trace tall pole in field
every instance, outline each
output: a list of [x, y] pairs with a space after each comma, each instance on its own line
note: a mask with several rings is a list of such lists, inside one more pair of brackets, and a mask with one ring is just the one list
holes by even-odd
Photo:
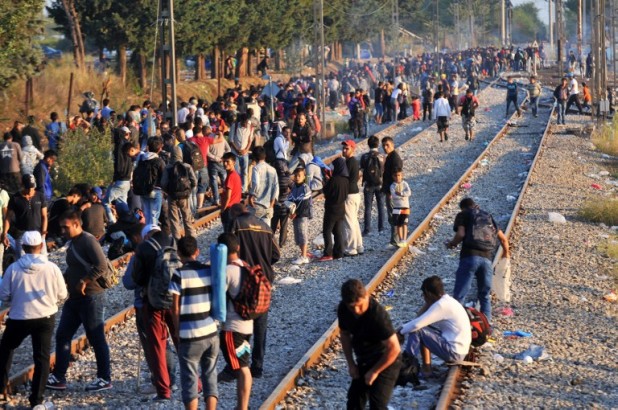
[[[160, 19], [158, 23], [161, 25], [160, 34], [161, 46], [160, 50], [161, 64], [161, 84], [163, 113], [164, 119], [170, 120], [172, 126], [177, 126], [177, 106], [176, 83], [176, 66], [175, 47], [174, 24], [174, 0], [163, 0], [158, 3], [160, 8], [159, 13]], [[167, 105], [168, 97], [168, 85], [170, 88], [170, 105], [169, 110]]]
[[549, 37], [549, 53], [548, 58], [552, 58], [553, 57], [554, 47], [554, 31], [553, 18], [552, 1], [554, 0], [548, 0], [548, 15]]
[[506, 0], [501, 0], [501, 37], [502, 47], [506, 46], [506, 26], [505, 28], [506, 22]]
[[578, 4], [577, 25], [577, 54], [578, 52], [577, 58], [579, 59], [581, 57], [582, 53], [583, 31], [583, 0], [578, 0]]

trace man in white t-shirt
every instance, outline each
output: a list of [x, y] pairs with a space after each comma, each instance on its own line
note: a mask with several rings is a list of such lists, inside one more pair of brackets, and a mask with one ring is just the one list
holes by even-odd
[[565, 116], [569, 111], [570, 107], [574, 104], [578, 107], [579, 113], [581, 116], [583, 113], [583, 108], [579, 100], [579, 88], [578, 83], [575, 77], [571, 72], [569, 75], [571, 78], [569, 82], [569, 96], [566, 107]]
[[431, 353], [448, 362], [462, 361], [469, 352], [471, 341], [471, 325], [464, 307], [456, 300], [445, 293], [442, 280], [437, 276], [431, 276], [423, 281], [421, 289], [423, 293], [425, 304], [421, 309], [417, 318], [405, 324], [399, 332], [403, 335], [410, 333], [405, 349], [416, 355], [421, 354], [423, 367], [422, 371], [426, 374], [431, 374]]

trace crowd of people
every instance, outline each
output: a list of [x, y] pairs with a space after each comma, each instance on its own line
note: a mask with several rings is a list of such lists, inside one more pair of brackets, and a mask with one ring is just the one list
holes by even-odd
[[[448, 121], [452, 113], [461, 115], [466, 140], [473, 141], [480, 77], [493, 74], [492, 63], [501, 59], [499, 50], [481, 49], [442, 56], [436, 64], [431, 54], [368, 65], [351, 64], [328, 78], [329, 104], [349, 109], [353, 136], [341, 142], [342, 155], [328, 165], [314, 152], [321, 130], [313, 96], [318, 83], [312, 78], [300, 78], [281, 85], [270, 113], [270, 98], [257, 87], [230, 89], [210, 104], [196, 97], [180, 102], [174, 127], [162, 114], [171, 108], [146, 101], [118, 114], [108, 98], [99, 103], [87, 92], [79, 117], [66, 124], [53, 112], [42, 136], [33, 124], [15, 123], [0, 147], [0, 204], [3, 210], [2, 242], [18, 260], [5, 271], [12, 282], [18, 277], [21, 285], [9, 288], [5, 279], [0, 290], [3, 301], [26, 306], [22, 311], [12, 307], [2, 342], [0, 368], [10, 369], [11, 353], [30, 334], [39, 341], [34, 348], [35, 371], [30, 401], [33, 406], [42, 402], [44, 389], [66, 390], [71, 340], [81, 324], [96, 355], [97, 374], [85, 390], [100, 391], [113, 388], [109, 349], [103, 329], [109, 260], [130, 251], [135, 252], [122, 279], [123, 286], [135, 292], [136, 324], [157, 401], [169, 401], [176, 381], [171, 345], [178, 355], [182, 400], [187, 408], [198, 408], [198, 392], [203, 392], [208, 409], [217, 405], [217, 383], [237, 381], [238, 408], [248, 408], [252, 379], [264, 375], [268, 313], [249, 318], [239, 315], [232, 301], [242, 294], [244, 277], [251, 272], [274, 282], [273, 264], [281, 258], [280, 251], [288, 242], [289, 220], [297, 253], [291, 263], [327, 262], [364, 253], [363, 238], [390, 227], [388, 248], [407, 247], [411, 189], [405, 179], [404, 164], [391, 137], [368, 136], [366, 153], [357, 148], [358, 139], [367, 137], [370, 120], [378, 124], [405, 118], [410, 106], [415, 120], [437, 119], [440, 141], [448, 141]], [[91, 132], [95, 129], [109, 135], [113, 143], [113, 177], [108, 186], [76, 185], [59, 198], [53, 186], [53, 166], [72, 132]], [[209, 206], [220, 208], [223, 233], [217, 241], [228, 249], [225, 284], [229, 298], [228, 314], [219, 331], [212, 315], [212, 267], [197, 260], [200, 252], [193, 223], [196, 215]], [[341, 295], [348, 308], [362, 299], [363, 308], [342, 322], [345, 357], [356, 349], [355, 322], [370, 302], [357, 283], [345, 285]], [[456, 299], [463, 303], [473, 277], [487, 276], [487, 263], [474, 260], [457, 272]], [[324, 197], [324, 216], [321, 222], [325, 249], [320, 254], [310, 249], [309, 226], [316, 213], [313, 197], [320, 192]], [[372, 370], [366, 381], [369, 386], [399, 355], [399, 344], [376, 369], [366, 363], [351, 372], [352, 376]], [[67, 249], [65, 279], [58, 279], [59, 268], [45, 258], [47, 243], [59, 247]], [[51, 374], [47, 365], [58, 302], [65, 300], [56, 334], [56, 364]], [[151, 292], [153, 278], [168, 269], [171, 279], [161, 300]], [[19, 286], [42, 288], [41, 306], [34, 306], [20, 295]], [[438, 283], [427, 284], [427, 292], [435, 303], [445, 294]], [[478, 291], [483, 313], [490, 317], [487, 288]], [[218, 376], [215, 365], [220, 350], [227, 366]], [[462, 254], [462, 258], [489, 258], [490, 251]], [[391, 325], [372, 336], [392, 340]], [[41, 280], [30, 272], [56, 276], [56, 283]], [[371, 223], [374, 198], [377, 209], [377, 228]], [[417, 84], [422, 95], [412, 95], [410, 84]], [[452, 247], [463, 240], [459, 226]], [[458, 223], [469, 231], [475, 219]], [[356, 399], [364, 395], [362, 386], [355, 385]], [[421, 336], [419, 346], [433, 347]], [[455, 357], [460, 358], [464, 348], [458, 345]], [[103, 248], [106, 242], [110, 244], [106, 259]], [[363, 200], [365, 215], [358, 215]], [[409, 325], [404, 333], [417, 331]], [[8, 370], [1, 381], [6, 386]]]

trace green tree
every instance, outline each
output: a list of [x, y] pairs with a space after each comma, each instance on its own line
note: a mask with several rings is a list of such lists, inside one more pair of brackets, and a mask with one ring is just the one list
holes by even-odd
[[4, 90], [17, 79], [30, 77], [35, 74], [42, 61], [42, 53], [38, 47], [33, 47], [34, 37], [43, 32], [42, 12], [43, 0], [1, 0], [0, 5], [0, 89]]
[[532, 2], [528, 2], [513, 8], [513, 20], [512, 37], [514, 43], [530, 43], [538, 39], [545, 37], [545, 26], [538, 17], [538, 7]]

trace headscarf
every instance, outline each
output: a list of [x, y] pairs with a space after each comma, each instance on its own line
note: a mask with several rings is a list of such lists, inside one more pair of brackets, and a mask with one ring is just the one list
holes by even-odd
[[333, 176], [338, 176], [336, 175], [342, 176], [348, 178], [349, 176], [349, 172], [344, 158], [340, 157], [339, 157], [333, 161]]

